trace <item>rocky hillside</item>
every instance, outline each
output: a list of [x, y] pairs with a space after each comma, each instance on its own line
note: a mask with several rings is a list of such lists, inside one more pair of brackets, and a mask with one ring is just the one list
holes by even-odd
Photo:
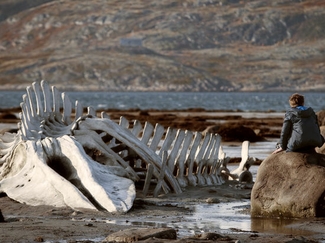
[[76, 1], [60, 0], [0, 0], [0, 89], [24, 89], [34, 81], [45, 80], [63, 90], [158, 91], [249, 91], [310, 90], [325, 91], [325, 1], [315, 0], [255, 0], [180, 0], [129, 0], [125, 1], [113, 0], [80, 0]]

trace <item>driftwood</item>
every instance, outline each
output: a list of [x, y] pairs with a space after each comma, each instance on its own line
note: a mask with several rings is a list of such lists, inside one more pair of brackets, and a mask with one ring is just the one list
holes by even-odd
[[20, 120], [18, 134], [6, 133], [0, 136], [0, 191], [5, 193], [14, 200], [32, 205], [44, 204], [58, 206], [68, 206], [74, 208], [87, 208], [117, 212], [126, 212], [131, 208], [136, 194], [135, 185], [142, 185], [142, 192], [145, 197], [152, 193], [156, 198], [162, 189], [165, 193], [182, 193], [182, 188], [198, 185], [215, 185], [224, 183], [227, 175], [234, 179], [239, 179], [242, 172], [247, 171], [246, 162], [250, 161], [248, 154], [249, 143], [244, 143], [242, 150], [242, 161], [236, 171], [230, 172], [227, 168], [228, 160], [222, 150], [221, 137], [217, 134], [195, 132], [176, 129], [170, 127], [166, 129], [158, 124], [153, 125], [146, 121], [144, 128], [138, 120], [131, 122], [121, 116], [119, 123], [112, 121], [107, 114], [103, 112], [98, 117], [94, 108], [88, 107], [85, 115], [81, 105], [77, 100], [74, 107], [66, 94], [58, 92], [54, 86], [50, 88], [44, 80], [40, 84], [35, 82], [28, 88], [21, 104]]

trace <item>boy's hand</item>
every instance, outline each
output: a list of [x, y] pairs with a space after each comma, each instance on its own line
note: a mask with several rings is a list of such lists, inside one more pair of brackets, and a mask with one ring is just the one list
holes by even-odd
[[284, 151], [281, 147], [272, 152], [272, 154], [274, 154], [278, 153], [282, 151]]

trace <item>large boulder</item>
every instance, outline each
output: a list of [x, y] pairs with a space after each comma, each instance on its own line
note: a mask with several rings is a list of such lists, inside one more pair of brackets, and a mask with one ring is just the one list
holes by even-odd
[[256, 180], [251, 193], [251, 216], [276, 217], [325, 217], [325, 155], [316, 153], [312, 154], [308, 154], [291, 152], [282, 152], [280, 153], [271, 155], [262, 162], [258, 170]]

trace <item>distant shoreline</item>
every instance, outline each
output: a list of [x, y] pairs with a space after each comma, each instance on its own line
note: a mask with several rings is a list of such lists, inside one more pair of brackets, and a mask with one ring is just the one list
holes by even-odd
[[[244, 126], [249, 128], [258, 133], [257, 136], [268, 138], [268, 137], [275, 138], [279, 137], [282, 125], [284, 113], [280, 112], [254, 112], [232, 111], [208, 111], [204, 109], [194, 109], [176, 110], [165, 110], [149, 109], [145, 110], [135, 109], [122, 110], [116, 109], [105, 109], [96, 111], [97, 117], [101, 116], [100, 112], [105, 112], [110, 118], [112, 120], [118, 123], [121, 117], [123, 117], [130, 121], [131, 127], [134, 120], [138, 120], [144, 125], [145, 121], [154, 125], [159, 124], [166, 128], [170, 127], [178, 129], [187, 130], [198, 132], [202, 132], [207, 129], [212, 127], [237, 126]], [[12, 109], [0, 109], [0, 131], [17, 128], [17, 123], [20, 121], [19, 116], [20, 108], [16, 108]], [[87, 109], [84, 109], [84, 114], [87, 114]]]

